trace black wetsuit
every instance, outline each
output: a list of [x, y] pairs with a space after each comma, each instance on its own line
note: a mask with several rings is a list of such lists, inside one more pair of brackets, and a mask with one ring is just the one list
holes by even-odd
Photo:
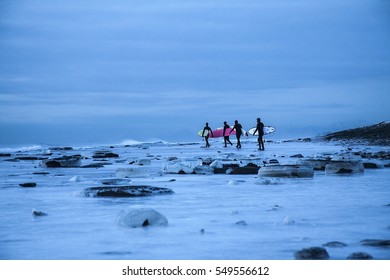
[[225, 125], [224, 126], [223, 134], [224, 138], [224, 143], [225, 145], [223, 146], [227, 147], [227, 143], [229, 143], [231, 146], [232, 144], [229, 138], [229, 137], [230, 136], [225, 134], [226, 130], [227, 129], [231, 127], [227, 124]]
[[242, 128], [241, 124], [238, 123], [234, 125], [232, 130], [235, 130], [236, 131], [237, 145], [236, 147], [238, 148], [242, 148], [241, 147], [240, 139], [242, 135]]
[[[205, 126], [202, 133], [202, 138], [203, 136], [205, 137], [206, 145], [206, 147], [210, 147], [210, 145], [208, 141], [208, 139], [210, 136], [209, 137], [210, 133], [212, 136], [212, 131], [210, 127], [209, 126]], [[205, 132], [206, 131], [208, 131], [208, 134], [205, 136], [204, 136]]]
[[257, 124], [256, 129], [254, 133], [258, 132], [258, 136], [259, 150], [264, 150], [264, 143], [263, 139], [264, 131], [264, 124], [260, 121], [258, 121]]

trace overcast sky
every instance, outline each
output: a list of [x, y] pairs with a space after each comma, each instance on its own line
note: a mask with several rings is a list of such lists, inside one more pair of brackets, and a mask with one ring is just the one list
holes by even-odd
[[232, 124], [236, 118], [247, 129], [255, 125], [257, 117], [261, 117], [265, 124], [276, 126], [277, 130], [273, 137], [313, 136], [319, 133], [370, 124], [390, 119], [390, 0], [240, 0], [109, 0], [81, 0], [77, 1], [53, 0], [0, 0], [0, 145], [39, 144], [74, 144], [119, 143], [126, 139], [145, 140], [158, 138], [169, 141], [198, 140], [196, 134], [208, 120], [212, 128], [220, 127], [225, 120]]

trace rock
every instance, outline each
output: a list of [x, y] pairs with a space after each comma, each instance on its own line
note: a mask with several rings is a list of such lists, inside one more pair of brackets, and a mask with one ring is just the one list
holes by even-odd
[[345, 243], [336, 241], [331, 241], [333, 242], [328, 242], [322, 245], [322, 246], [332, 248], [342, 248], [348, 246]]
[[276, 159], [270, 159], [269, 162], [269, 164], [279, 164], [279, 161]]
[[96, 159], [109, 158], [117, 158], [120, 156], [117, 154], [113, 153], [110, 151], [103, 150], [101, 151], [96, 151], [93, 155], [92, 157]]
[[363, 165], [365, 169], [375, 169], [384, 168], [384, 165], [382, 163], [378, 162], [363, 162]]
[[387, 247], [390, 246], [390, 240], [386, 240], [372, 239], [367, 239], [360, 241], [360, 243], [365, 246], [383, 247]]
[[[247, 166], [241, 167], [231, 167], [226, 170], [226, 174], [235, 175], [251, 175], [258, 174], [259, 168], [259, 167], [253, 164], [253, 165], [248, 164]], [[214, 172], [215, 174], [215, 171]]]
[[149, 159], [140, 159], [136, 160], [133, 164], [143, 166], [147, 165], [151, 165], [151, 160]]
[[309, 178], [314, 176], [314, 172], [312, 167], [307, 165], [270, 165], [262, 167], [258, 170], [258, 175], [262, 177], [277, 177], [298, 178]]
[[374, 258], [370, 255], [366, 253], [362, 252], [357, 252], [353, 253], [346, 258], [349, 260], [370, 260]]
[[325, 168], [328, 163], [330, 163], [330, 159], [307, 159], [303, 161], [304, 163], [309, 165], [313, 167], [313, 170], [320, 171], [325, 171]]
[[192, 174], [196, 173], [194, 171], [196, 167], [201, 167], [201, 161], [199, 160], [184, 160], [182, 161], [171, 161], [166, 164], [163, 168], [163, 172], [169, 174]]
[[74, 149], [71, 147], [52, 147], [48, 149], [51, 151], [69, 151]]
[[36, 175], [47, 175], [51, 173], [47, 172], [34, 172], [31, 174]]
[[9, 153], [0, 153], [0, 157], [9, 157], [12, 155]]
[[247, 226], [247, 225], [246, 221], [242, 220], [237, 222], [236, 221], [235, 225], [246, 226]]
[[57, 158], [48, 159], [41, 162], [41, 166], [43, 167], [52, 168], [67, 168], [80, 167], [81, 165], [81, 155], [73, 155], [69, 156], [65, 156]]
[[26, 182], [28, 183], [23, 183], [19, 184], [19, 186], [27, 188], [36, 187], [37, 184], [33, 182]]
[[106, 186], [101, 187], [95, 187], [87, 188], [84, 192], [86, 196], [93, 197], [140, 197], [158, 195], [162, 195], [171, 194], [175, 193], [171, 189], [167, 188], [154, 187], [148, 186], [114, 186], [110, 187]]
[[100, 168], [105, 167], [103, 166], [107, 164], [105, 163], [91, 163], [93, 164], [89, 164], [81, 166], [81, 168]]
[[20, 157], [15, 157], [16, 160], [34, 161], [37, 160], [45, 160], [49, 158], [47, 157], [43, 157], [27, 156], [18, 156]]
[[47, 216], [48, 214], [43, 212], [39, 210], [33, 209], [32, 211], [32, 215], [37, 217], [40, 216]]
[[141, 227], [156, 226], [168, 226], [168, 221], [166, 217], [160, 213], [153, 209], [149, 208], [136, 208], [130, 207], [124, 210], [119, 213], [115, 223], [117, 226], [135, 228]]
[[326, 249], [321, 247], [311, 247], [309, 248], [305, 248], [299, 251], [295, 252], [294, 257], [295, 255], [295, 259], [302, 260], [325, 260], [329, 259], [329, 255]]
[[301, 158], [305, 157], [301, 154], [297, 154], [290, 156], [290, 158]]
[[119, 178], [142, 178], [149, 177], [150, 175], [150, 169], [142, 166], [138, 166], [136, 167], [122, 168], [118, 168], [116, 171], [116, 176]]
[[362, 161], [358, 160], [344, 160], [346, 161], [340, 160], [333, 160], [326, 164], [325, 171], [328, 174], [347, 174], [364, 173], [364, 167]]

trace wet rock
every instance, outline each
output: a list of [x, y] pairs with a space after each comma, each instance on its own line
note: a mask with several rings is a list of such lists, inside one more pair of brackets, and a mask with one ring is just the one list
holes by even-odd
[[91, 163], [93, 164], [82, 165], [81, 168], [100, 168], [105, 167], [103, 166], [107, 164], [105, 163]]
[[36, 187], [37, 184], [33, 182], [28, 182], [26, 183], [22, 183], [18, 185], [25, 188], [29, 188]]
[[382, 168], [384, 167], [382, 163], [378, 162], [363, 162], [363, 165], [365, 169], [377, 169]]
[[390, 245], [390, 240], [386, 240], [372, 239], [367, 239], [360, 241], [360, 243], [365, 246], [382, 247], [389, 247]]
[[333, 160], [326, 164], [325, 171], [328, 174], [347, 174], [364, 173], [364, 166], [361, 160], [350, 160], [342, 161], [344, 160], [336, 161], [338, 160]]
[[314, 176], [314, 172], [312, 167], [307, 165], [268, 165], [270, 166], [265, 166], [260, 168], [258, 172], [258, 175], [264, 177], [276, 177], [297, 178], [309, 178]]
[[346, 258], [349, 260], [370, 260], [374, 258], [370, 255], [366, 253], [362, 252], [355, 252], [353, 253]]
[[32, 211], [32, 215], [37, 217], [42, 216], [47, 216], [48, 214], [36, 209], [33, 209]]
[[[228, 168], [225, 172], [226, 174], [235, 175], [253, 175], [258, 173], [259, 167], [253, 164], [252, 165], [248, 164], [247, 166], [241, 167], [232, 167]], [[215, 173], [216, 173], [215, 169], [214, 172]], [[219, 174], [218, 172], [217, 174]]]
[[51, 173], [47, 172], [34, 172], [31, 174], [36, 175], [47, 175]]
[[84, 192], [86, 196], [95, 197], [140, 197], [158, 195], [165, 195], [174, 193], [170, 188], [164, 188], [148, 186], [142, 185], [144, 186], [114, 186], [110, 187], [108, 186], [87, 188]]
[[320, 171], [325, 171], [325, 168], [328, 163], [330, 163], [330, 159], [307, 159], [303, 161], [304, 163], [309, 165], [313, 167], [313, 170]]
[[9, 153], [0, 153], [0, 157], [9, 157], [12, 155]]
[[345, 243], [337, 241], [331, 241], [333, 242], [328, 242], [322, 245], [323, 247], [336, 248], [342, 248], [348, 246]]
[[297, 154], [290, 156], [290, 158], [301, 158], [305, 157], [301, 154]]
[[15, 157], [16, 160], [33, 161], [38, 160], [44, 160], [48, 159], [48, 157], [44, 157], [28, 156], [18, 156], [20, 157]]
[[92, 157], [96, 159], [109, 158], [118, 158], [119, 156], [119, 155], [114, 153], [110, 151], [106, 151], [105, 150], [101, 151], [96, 151], [93, 155]]
[[247, 225], [246, 221], [242, 220], [237, 222], [236, 221], [235, 225], [246, 226], [247, 226]]
[[168, 221], [166, 217], [160, 213], [153, 209], [149, 208], [136, 208], [130, 207], [124, 210], [119, 213], [115, 223], [117, 226], [134, 228], [154, 226], [168, 226]]
[[326, 249], [321, 247], [311, 247], [309, 248], [305, 248], [299, 251], [295, 252], [294, 257], [295, 255], [295, 259], [302, 260], [325, 260], [329, 259], [329, 255]]
[[41, 162], [41, 166], [43, 167], [50, 168], [68, 168], [81, 167], [81, 155], [72, 155], [70, 156], [66, 156], [55, 158], [45, 160]]

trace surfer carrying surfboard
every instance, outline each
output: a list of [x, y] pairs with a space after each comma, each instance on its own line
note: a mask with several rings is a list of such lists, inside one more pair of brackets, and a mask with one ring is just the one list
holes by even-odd
[[232, 129], [230, 133], [229, 132], [229, 136], [234, 130], [236, 131], [237, 145], [236, 147], [239, 148], [241, 148], [241, 144], [240, 139], [242, 135], [242, 125], [237, 122], [239, 121], [235, 120], [235, 124]]
[[206, 123], [206, 125], [203, 130], [202, 135], [203, 138], [204, 136], [206, 143], [206, 147], [210, 147], [210, 145], [208, 141], [210, 132], [212, 137], [213, 137], [213, 133], [211, 128], [210, 128], [208, 123]]
[[227, 143], [231, 144], [229, 145], [234, 145], [231, 142], [229, 138], [229, 134], [226, 135], [226, 130], [231, 127], [226, 123], [228, 122], [224, 121], [223, 133], [224, 139], [224, 147], [227, 147]]
[[258, 132], [258, 143], [259, 147], [258, 150], [264, 150], [264, 143], [263, 139], [264, 131], [264, 124], [262, 123], [260, 118], [257, 118], [257, 123], [256, 128], [253, 134], [255, 135], [256, 132]]

